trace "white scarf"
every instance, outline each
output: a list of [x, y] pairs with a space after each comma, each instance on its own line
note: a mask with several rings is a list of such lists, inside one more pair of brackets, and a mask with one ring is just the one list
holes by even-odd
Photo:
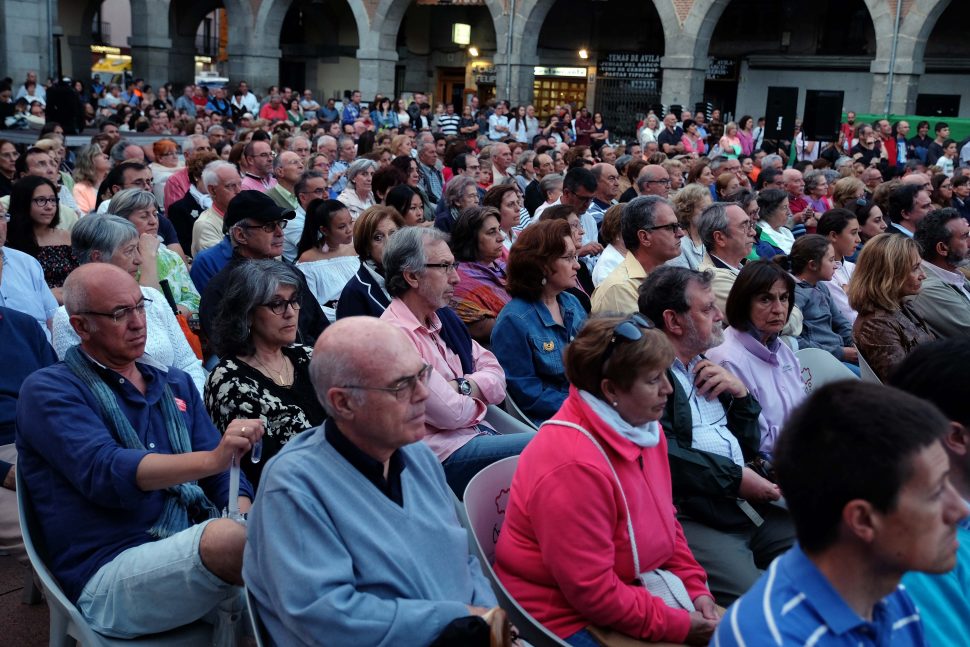
[[581, 389], [579, 393], [582, 398], [603, 421], [623, 437], [640, 447], [646, 448], [656, 446], [659, 442], [660, 427], [656, 420], [648, 422], [641, 426], [634, 427], [620, 416], [618, 412], [601, 399]]

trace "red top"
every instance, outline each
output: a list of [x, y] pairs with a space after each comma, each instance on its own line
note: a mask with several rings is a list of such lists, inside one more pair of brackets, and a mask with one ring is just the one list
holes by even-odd
[[259, 111], [259, 119], [271, 121], [283, 121], [287, 120], [288, 116], [285, 109], [281, 103], [275, 110], [270, 103], [266, 103]]
[[[636, 583], [625, 509], [615, 478], [600, 452], [587, 437], [571, 427], [543, 426], [521, 455], [512, 483], [505, 521], [496, 546], [496, 572], [512, 596], [540, 622], [559, 637], [566, 638], [591, 624], [612, 628], [632, 636], [650, 641], [684, 642], [690, 627], [689, 612], [671, 608]], [[577, 423], [593, 435], [607, 452], [621, 482], [633, 520], [641, 570], [664, 568], [680, 576], [692, 600], [710, 593], [706, 585], [706, 575], [691, 553], [673, 507], [666, 439], [661, 431], [659, 445], [644, 449], [619, 435], [592, 411], [573, 386], [568, 397], [554, 419]]]

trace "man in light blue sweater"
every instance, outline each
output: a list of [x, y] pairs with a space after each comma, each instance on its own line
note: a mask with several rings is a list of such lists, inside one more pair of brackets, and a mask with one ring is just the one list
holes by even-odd
[[273, 645], [430, 645], [452, 620], [471, 615], [482, 615], [497, 602], [476, 558], [469, 554], [466, 535], [458, 521], [441, 465], [425, 444], [418, 442], [425, 433], [424, 415], [430, 366], [424, 364], [407, 338], [393, 326], [371, 317], [350, 317], [331, 325], [317, 341], [310, 370], [315, 389], [330, 418], [323, 425], [298, 435], [266, 466], [249, 522], [243, 575]]

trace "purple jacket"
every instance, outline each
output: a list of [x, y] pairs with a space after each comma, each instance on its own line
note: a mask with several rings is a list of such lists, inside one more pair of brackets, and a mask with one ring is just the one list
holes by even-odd
[[759, 426], [761, 434], [761, 451], [770, 453], [784, 423], [791, 412], [805, 397], [804, 386], [800, 376], [800, 365], [793, 351], [785, 344], [777, 339], [768, 348], [748, 333], [730, 327], [725, 330], [723, 344], [704, 353], [710, 360], [722, 366], [741, 380], [762, 407], [759, 417]]

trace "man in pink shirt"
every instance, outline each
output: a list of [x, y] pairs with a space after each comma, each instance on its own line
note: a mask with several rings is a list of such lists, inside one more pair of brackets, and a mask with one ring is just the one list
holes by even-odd
[[259, 118], [265, 120], [272, 122], [287, 121], [287, 115], [285, 107], [281, 104], [281, 98], [279, 94], [272, 94], [268, 103], [262, 106], [259, 112]]
[[264, 192], [276, 185], [277, 181], [272, 175], [273, 155], [269, 142], [263, 140], [253, 141], [246, 145], [243, 155], [246, 161], [246, 169], [242, 181], [241, 190], [253, 190]]
[[191, 135], [185, 139], [182, 148], [185, 160], [185, 166], [168, 177], [164, 189], [164, 209], [167, 214], [171, 205], [186, 196], [189, 190], [188, 165], [196, 155], [212, 151], [209, 139], [203, 135]]
[[426, 435], [424, 439], [442, 462], [448, 483], [460, 498], [468, 482], [479, 470], [500, 459], [520, 453], [535, 432], [501, 435], [484, 423], [488, 405], [501, 403], [506, 398], [505, 375], [495, 356], [472, 339], [461, 320], [448, 306], [458, 282], [457, 265], [447, 243], [448, 234], [432, 228], [407, 227], [399, 231], [386, 244], [383, 256], [386, 289], [393, 299], [381, 318], [401, 329], [414, 344], [421, 358], [434, 368], [428, 386], [430, 393], [426, 408]]

